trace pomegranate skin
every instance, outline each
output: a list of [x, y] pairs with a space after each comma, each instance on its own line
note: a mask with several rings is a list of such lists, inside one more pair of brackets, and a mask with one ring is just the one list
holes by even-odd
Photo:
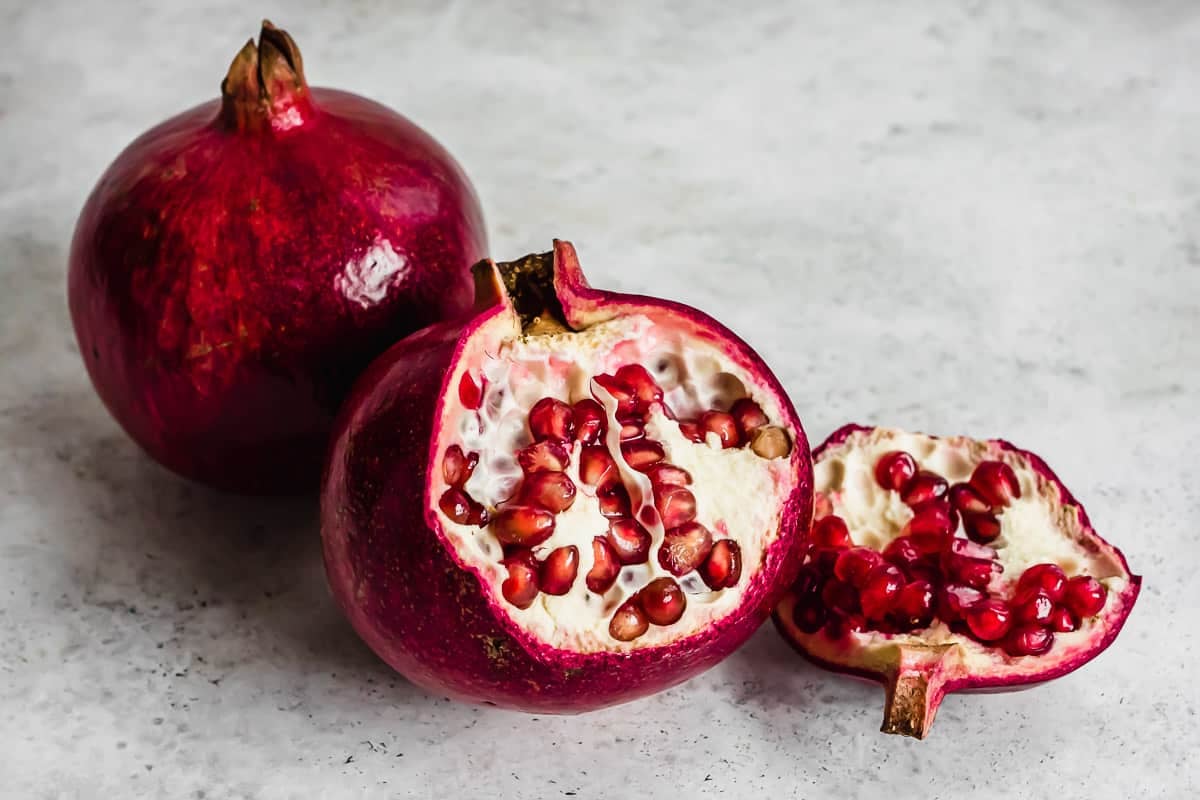
[[720, 337], [737, 360], [760, 365], [770, 387], [781, 399], [786, 423], [796, 434], [788, 466], [800, 478], [781, 506], [779, 535], [763, 553], [763, 563], [734, 612], [695, 633], [667, 644], [622, 652], [576, 652], [555, 648], [517, 627], [475, 569], [464, 567], [448, 541], [429, 496], [436, 455], [436, 421], [444, 418], [444, 404], [455, 402], [454, 367], [473, 333], [501, 311], [489, 309], [470, 321], [441, 323], [408, 337], [375, 361], [355, 385], [338, 417], [322, 484], [321, 507], [325, 563], [333, 595], [360, 636], [390, 666], [426, 690], [462, 701], [540, 713], [579, 713], [633, 700], [679, 684], [719, 662], [744, 642], [765, 620], [799, 568], [797, 554], [812, 517], [811, 460], [803, 429], [783, 390], [752, 349], [720, 324], [694, 309], [660, 299], [596, 291], [585, 283], [570, 244], [555, 241], [556, 287], [566, 317], [572, 324], [643, 310], [668, 308]]
[[69, 304], [80, 351], [97, 392], [118, 422], [151, 457], [180, 474], [215, 487], [247, 493], [291, 493], [315, 489], [334, 414], [351, 383], [372, 358], [410, 332], [468, 310], [472, 296], [469, 267], [487, 251], [482, 215], [470, 182], [449, 154], [417, 126], [384, 106], [346, 92], [306, 87], [298, 52], [287, 35], [265, 23], [259, 46], [249, 43], [232, 65], [220, 100], [199, 105], [147, 131], [127, 147], [103, 174], [80, 214], [71, 248], [68, 277]]

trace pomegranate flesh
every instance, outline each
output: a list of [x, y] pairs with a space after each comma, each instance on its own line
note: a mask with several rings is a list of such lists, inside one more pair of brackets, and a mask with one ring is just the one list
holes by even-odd
[[[1139, 594], [1141, 579], [1131, 573], [1123, 555], [1095, 532], [1083, 508], [1041, 459], [1004, 441], [932, 436], [850, 425], [834, 433], [814, 454], [815, 520], [799, 576], [775, 612], [776, 627], [805, 657], [826, 668], [879, 681], [887, 689], [883, 731], [924, 738], [946, 692], [1005, 688], [1046, 681], [1077, 669], [1111, 645]], [[820, 532], [846, 529], [847, 535], [819, 537]], [[995, 521], [982, 530], [976, 518], [983, 516]]]
[[509, 263], [476, 265], [478, 316], [431, 327], [395, 345], [358, 381], [337, 422], [322, 491], [322, 529], [327, 569], [335, 597], [360, 635], [389, 664], [421, 686], [458, 699], [538, 712], [579, 712], [633, 699], [685, 680], [719, 661], [755, 631], [795, 576], [798, 548], [811, 520], [811, 464], [801, 423], [773, 374], [748, 346], [714, 320], [677, 302], [597, 291], [586, 284], [571, 245], [556, 241], [554, 251]]
[[222, 98], [185, 111], [144, 133], [122, 152], [99, 180], [77, 222], [69, 262], [69, 305], [81, 354], [100, 398], [133, 439], [153, 458], [186, 477], [224, 489], [255, 493], [288, 493], [315, 489], [335, 412], [354, 379], [376, 355], [410, 332], [469, 311], [472, 296], [470, 265], [487, 253], [481, 210], [469, 181], [450, 155], [422, 130], [388, 108], [351, 93], [307, 86], [299, 51], [287, 33], [264, 21], [258, 43], [248, 42], [234, 60], [222, 85]]

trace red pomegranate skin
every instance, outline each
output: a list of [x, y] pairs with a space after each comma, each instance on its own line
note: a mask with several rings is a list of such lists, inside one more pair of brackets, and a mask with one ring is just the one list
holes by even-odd
[[[472, 296], [469, 266], [486, 253], [482, 215], [470, 182], [448, 153], [418, 127], [384, 106], [343, 91], [307, 88], [300, 73], [296, 86], [276, 87], [265, 120], [252, 109], [230, 108], [230, 98], [202, 104], [149, 130], [127, 147], [101, 177], [79, 217], [70, 253], [68, 295], [79, 346], [94, 386], [114, 417], [154, 459], [187, 477], [222, 489], [253, 493], [292, 493], [315, 488], [334, 413], [352, 382], [373, 357], [410, 332], [468, 310]], [[382, 252], [384, 268], [397, 268], [390, 281], [363, 275]]]
[[[715, 665], [743, 643], [764, 622], [799, 568], [798, 549], [812, 518], [811, 458], [801, 424], [781, 386], [749, 346], [714, 320], [692, 308], [661, 299], [597, 291], [586, 284], [570, 244], [556, 241], [557, 291], [568, 322], [576, 329], [597, 318], [669, 308], [713, 332], [738, 362], [758, 364], [779, 399], [788, 427], [798, 433], [790, 458], [801, 479], [782, 505], [780, 535], [764, 554], [763, 565], [746, 589], [741, 606], [717, 624], [663, 647], [585, 654], [553, 648], [515, 626], [497, 600], [489, 597], [478, 574], [458, 562], [429, 499], [430, 465], [435, 463], [433, 423], [443, 415], [443, 402], [456, 402], [457, 392], [446, 383], [471, 333], [502, 310], [496, 306], [465, 322], [446, 322], [412, 335], [376, 360], [356, 384], [337, 420], [322, 487], [322, 529], [326, 567], [333, 594], [360, 637], [393, 668], [426, 690], [458, 700], [537, 713], [579, 713], [636, 699], [676, 685]], [[414, 520], [414, 509], [424, 509], [423, 520]]]

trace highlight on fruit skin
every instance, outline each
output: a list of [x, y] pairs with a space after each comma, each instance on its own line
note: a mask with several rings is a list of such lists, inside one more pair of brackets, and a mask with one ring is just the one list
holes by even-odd
[[767, 617], [798, 570], [797, 550], [812, 517], [811, 458], [799, 419], [774, 375], [749, 346], [711, 318], [686, 306], [662, 299], [598, 291], [586, 283], [571, 244], [556, 240], [553, 251], [503, 263], [482, 262], [476, 266], [477, 315], [433, 326], [398, 343], [373, 364], [357, 383], [337, 421], [322, 488], [322, 532], [327, 573], [335, 598], [358, 633], [385, 661], [418, 685], [456, 699], [542, 713], [572, 713], [624, 702], [672, 686], [714, 665], [746, 640]]
[[776, 628], [801, 654], [821, 667], [882, 683], [886, 692], [883, 732], [925, 738], [946, 692], [1000, 690], [1046, 681], [1075, 671], [1113, 643], [1138, 597], [1142, 578], [1132, 574], [1122, 553], [1098, 535], [1081, 505], [1041, 458], [1004, 441], [935, 436], [851, 424], [838, 430], [813, 452], [816, 517], [797, 578], [773, 614]]

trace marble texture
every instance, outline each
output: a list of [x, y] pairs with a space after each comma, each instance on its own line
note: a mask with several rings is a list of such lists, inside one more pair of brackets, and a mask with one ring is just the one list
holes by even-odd
[[[0, 796], [17, 798], [616, 797], [1189, 797], [1200, 791], [1200, 694], [1194, 682], [1200, 591], [1200, 99], [1200, 7], [1189, 0], [934, 1], [613, 3], [273, 2], [251, 11], [238, 1], [78, 3], [0, 3], [0, 743]], [[830, 676], [800, 662], [768, 627], [718, 669], [636, 705], [566, 719], [469, 708], [427, 695], [389, 673], [343, 624], [324, 587], [312, 502], [232, 499], [183, 482], [145, 460], [106, 414], [86, 381], [64, 306], [64, 260], [74, 218], [94, 180], [123, 145], [153, 122], [213, 95], [233, 53], [255, 30], [263, 12], [297, 36], [313, 83], [350, 88], [393, 105], [439, 136], [473, 175], [487, 208], [495, 255], [509, 257], [573, 238], [595, 284], [676, 297], [712, 312], [758, 347], [789, 389], [814, 441], [847, 420], [1007, 437], [1044, 455], [1088, 506], [1099, 529], [1124, 548], [1146, 587], [1120, 641], [1081, 672], [1027, 693], [949, 697], [925, 743], [877, 734], [882, 697], [878, 688]]]

